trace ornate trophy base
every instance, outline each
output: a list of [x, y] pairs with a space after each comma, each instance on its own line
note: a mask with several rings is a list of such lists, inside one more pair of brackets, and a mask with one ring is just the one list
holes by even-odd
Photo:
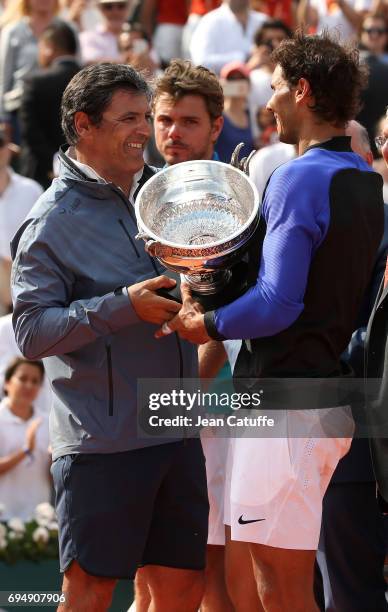
[[[246, 274], [247, 262], [239, 262], [230, 270], [226, 271], [228, 275], [216, 279], [219, 281], [216, 289], [217, 293], [203, 292], [203, 285], [197, 284], [198, 289], [196, 289], [192, 279], [194, 275], [184, 276], [191, 288], [192, 295], [195, 300], [201, 303], [205, 311], [212, 310], [228, 304], [235, 300], [247, 290]], [[179, 274], [170, 270], [166, 270], [163, 274], [177, 281], [177, 285], [170, 290], [166, 289], [161, 289], [156, 292], [162, 296], [180, 303], [182, 302], [180, 290], [181, 279]], [[214, 274], [218, 275], [220, 273], [209, 273], [209, 275]], [[221, 289], [217, 287], [224, 285]], [[199, 275], [195, 275], [198, 279]]]

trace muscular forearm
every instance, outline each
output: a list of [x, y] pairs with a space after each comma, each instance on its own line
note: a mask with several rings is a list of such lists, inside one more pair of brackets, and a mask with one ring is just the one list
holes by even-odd
[[198, 352], [199, 364], [199, 372], [200, 378], [206, 380], [215, 378], [220, 370], [226, 362], [227, 356], [224, 348], [222, 342], [216, 341], [208, 341], [206, 344], [199, 346]]

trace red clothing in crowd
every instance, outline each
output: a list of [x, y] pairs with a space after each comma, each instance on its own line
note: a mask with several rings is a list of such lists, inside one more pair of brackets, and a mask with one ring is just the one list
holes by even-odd
[[222, 0], [192, 0], [191, 3], [189, 12], [192, 14], [203, 15], [214, 9], [218, 8], [221, 4]]
[[255, 4], [254, 8], [267, 14], [272, 18], [279, 19], [283, 21], [288, 27], [293, 28], [292, 0], [263, 0]]
[[158, 24], [162, 24], [166, 23], [170, 24], [181, 25], [183, 26], [186, 23], [188, 15], [187, 5], [185, 0], [159, 0], [157, 3], [157, 9], [156, 20]]

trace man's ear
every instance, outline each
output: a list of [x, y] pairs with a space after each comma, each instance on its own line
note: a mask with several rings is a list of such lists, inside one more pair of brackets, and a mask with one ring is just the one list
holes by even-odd
[[85, 138], [89, 136], [91, 124], [89, 117], [86, 113], [82, 111], [77, 111], [74, 116], [74, 127], [79, 137]]
[[295, 99], [297, 103], [304, 102], [306, 103], [311, 96], [312, 95], [310, 83], [304, 78], [299, 79], [299, 80], [295, 90]]
[[219, 136], [222, 129], [224, 123], [224, 119], [223, 116], [218, 116], [220, 117], [215, 118], [212, 123], [212, 127], [211, 131], [213, 143], [215, 143], [217, 140]]

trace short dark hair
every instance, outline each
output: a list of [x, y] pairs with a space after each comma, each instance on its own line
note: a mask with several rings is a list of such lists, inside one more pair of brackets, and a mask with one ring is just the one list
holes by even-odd
[[[43, 382], [45, 372], [43, 362], [40, 360], [30, 360], [23, 357], [18, 357], [11, 361], [11, 362], [7, 367], [4, 374], [4, 383], [7, 383], [13, 376], [17, 370], [20, 366], [25, 364], [37, 367], [40, 371], [41, 377], [41, 382]], [[7, 394], [6, 390], [4, 387], [3, 391], [6, 396]]]
[[262, 23], [262, 24], [256, 31], [254, 37], [254, 44], [259, 47], [263, 42], [265, 31], [269, 29], [275, 29], [282, 30], [285, 34], [287, 38], [292, 38], [292, 30], [282, 21], [278, 19], [269, 19]]
[[70, 55], [75, 55], [77, 51], [77, 40], [73, 28], [64, 22], [58, 21], [54, 21], [44, 29], [40, 37], [41, 40], [49, 41], [58, 50]]
[[322, 119], [337, 126], [341, 127], [358, 114], [361, 106], [360, 95], [367, 82], [367, 69], [360, 65], [358, 50], [353, 47], [342, 46], [326, 32], [320, 35], [307, 36], [298, 31], [292, 39], [284, 40], [272, 54], [273, 61], [281, 67], [285, 78], [291, 86], [295, 86], [302, 77], [309, 82], [315, 103], [309, 107], [314, 112]]
[[177, 101], [188, 95], [193, 95], [202, 96], [211, 119], [212, 121], [222, 115], [224, 106], [224, 97], [222, 88], [216, 74], [210, 70], [202, 66], [196, 66], [187, 60], [173, 59], [163, 74], [156, 82], [156, 87], [154, 99], [154, 105], [161, 94], [167, 94]]
[[101, 122], [103, 113], [111, 101], [113, 94], [119, 90], [127, 90], [139, 94], [145, 95], [148, 101], [151, 102], [152, 92], [150, 87], [141, 74], [130, 66], [123, 64], [102, 63], [94, 65], [87, 66], [75, 75], [67, 86], [63, 95], [61, 109], [63, 131], [69, 144], [74, 146], [78, 141], [78, 135], [74, 126], [74, 114], [81, 111], [87, 114], [91, 122], [97, 126]]

